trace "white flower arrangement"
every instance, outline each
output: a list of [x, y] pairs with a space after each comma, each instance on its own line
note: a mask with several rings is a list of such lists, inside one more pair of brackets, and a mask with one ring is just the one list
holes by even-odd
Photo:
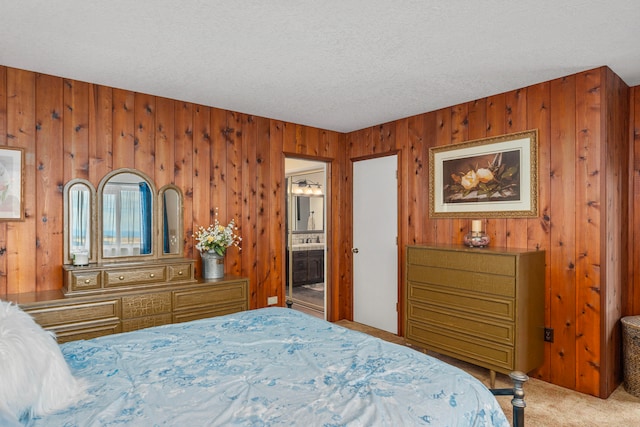
[[207, 228], [200, 226], [195, 234], [192, 236], [196, 238], [197, 244], [194, 246], [201, 252], [208, 252], [212, 251], [223, 257], [228, 247], [233, 246], [240, 248], [240, 243], [243, 239], [235, 232], [239, 229], [235, 225], [234, 219], [231, 220], [228, 225], [224, 226], [220, 225], [218, 218], [218, 208], [216, 208], [215, 218], [214, 223]]

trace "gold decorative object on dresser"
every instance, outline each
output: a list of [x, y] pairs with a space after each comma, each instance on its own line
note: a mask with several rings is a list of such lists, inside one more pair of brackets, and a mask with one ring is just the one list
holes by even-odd
[[407, 246], [407, 257], [405, 305], [405, 332], [407, 343], [490, 369], [492, 388], [495, 381], [495, 372], [507, 373], [515, 371], [529, 372], [543, 364], [545, 257], [544, 251], [533, 251], [491, 248], [478, 249], [461, 246]]
[[125, 290], [109, 291], [71, 297], [66, 297], [62, 291], [47, 291], [35, 293], [8, 295], [8, 300], [16, 303], [36, 320], [42, 327], [55, 333], [59, 343], [81, 339], [87, 339], [154, 326], [211, 317], [248, 310], [248, 278], [229, 275], [215, 281], [183, 283], [166, 283], [149, 287], [131, 287]]

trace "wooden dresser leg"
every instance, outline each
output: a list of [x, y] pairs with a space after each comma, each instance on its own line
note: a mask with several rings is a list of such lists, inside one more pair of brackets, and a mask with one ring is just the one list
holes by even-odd
[[496, 375], [496, 371], [492, 370], [490, 370], [490, 388], [495, 388]]

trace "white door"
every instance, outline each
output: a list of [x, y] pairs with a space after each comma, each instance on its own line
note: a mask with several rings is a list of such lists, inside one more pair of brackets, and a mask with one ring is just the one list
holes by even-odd
[[354, 284], [353, 289], [354, 321], [397, 334], [398, 255], [397, 238], [397, 155], [353, 162], [353, 266]]

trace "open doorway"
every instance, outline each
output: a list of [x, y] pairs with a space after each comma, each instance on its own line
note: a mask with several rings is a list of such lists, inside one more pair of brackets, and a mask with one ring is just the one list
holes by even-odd
[[286, 226], [287, 238], [287, 281], [286, 286], [287, 306], [324, 319], [326, 318], [326, 274], [327, 210], [326, 195], [327, 190], [326, 179], [327, 167], [325, 162], [291, 158], [285, 158], [285, 175], [287, 186], [286, 204], [287, 208]]

